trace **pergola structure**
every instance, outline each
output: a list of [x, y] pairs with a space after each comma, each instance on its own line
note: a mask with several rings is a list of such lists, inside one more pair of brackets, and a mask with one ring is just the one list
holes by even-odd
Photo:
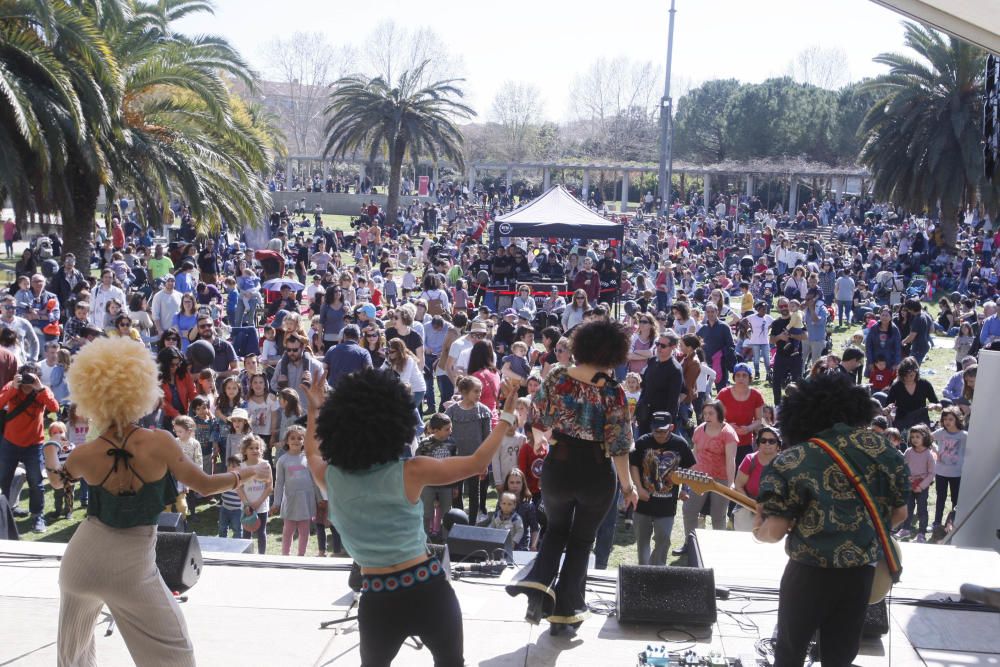
[[[798, 208], [798, 184], [803, 183], [822, 183], [824, 187], [841, 195], [848, 191], [851, 182], [858, 183], [857, 191], [862, 194], [867, 190], [866, 183], [871, 177], [867, 169], [855, 165], [835, 166], [799, 159], [790, 158], [777, 160], [759, 159], [744, 161], [727, 161], [711, 164], [694, 163], [682, 161], [674, 162], [673, 173], [683, 181], [688, 177], [702, 178], [704, 200], [711, 201], [711, 177], [733, 177], [744, 184], [745, 194], [753, 194], [757, 179], [784, 181], [789, 185], [788, 211]], [[629, 206], [628, 192], [634, 176], [658, 173], [657, 163], [585, 161], [560, 161], [494, 162], [471, 162], [466, 165], [464, 176], [471, 191], [477, 180], [487, 173], [503, 174], [507, 184], [514, 183], [515, 172], [533, 172], [541, 175], [543, 193], [551, 187], [553, 174], [569, 171], [582, 173], [582, 199], [587, 200], [590, 191], [592, 173], [612, 173], [616, 181], [620, 178], [621, 190], [620, 210], [625, 211]], [[370, 161], [356, 158], [333, 160], [320, 157], [290, 156], [287, 160], [287, 174], [291, 174], [293, 165], [297, 163], [301, 171], [311, 175], [316, 169], [326, 178], [330, 175], [332, 166], [337, 163], [356, 165], [363, 179]], [[446, 167], [458, 171], [454, 163], [419, 160], [416, 165], [426, 168], [434, 183], [438, 182], [439, 169]], [[380, 164], [384, 161], [379, 157], [374, 164]]]

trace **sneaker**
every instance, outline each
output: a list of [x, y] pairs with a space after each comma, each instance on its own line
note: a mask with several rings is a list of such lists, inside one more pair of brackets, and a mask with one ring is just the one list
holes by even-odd
[[43, 533], [46, 529], [46, 525], [44, 517], [40, 513], [34, 516], [32, 523], [32, 532], [37, 533]]
[[910, 530], [902, 529], [897, 534], [897, 538], [903, 540], [908, 539], [914, 535]]
[[28, 517], [30, 513], [29, 511], [23, 508], [19, 507], [12, 508], [12, 513], [15, 517], [20, 518]]
[[921, 533], [916, 536], [915, 541], [915, 542], [920, 543], [926, 543], [926, 539], [924, 534]]

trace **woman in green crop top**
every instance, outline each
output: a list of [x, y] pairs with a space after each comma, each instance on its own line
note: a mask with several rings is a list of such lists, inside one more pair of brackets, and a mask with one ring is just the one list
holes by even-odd
[[162, 396], [153, 359], [142, 344], [127, 338], [100, 339], [87, 344], [77, 355], [67, 375], [71, 399], [76, 403], [78, 413], [90, 417], [94, 439], [76, 447], [61, 467], [53, 447], [45, 447], [45, 463], [52, 486], [60, 489], [67, 480], [83, 478], [92, 486], [87, 518], [78, 528], [65, 550], [60, 569], [60, 611], [58, 637], [58, 665], [97, 665], [93, 628], [102, 606], [106, 604], [123, 635], [135, 664], [195, 665], [194, 653], [179, 606], [159, 575], [155, 561], [156, 522], [162, 508], [176, 496], [176, 480], [205, 495], [232, 489], [258, 475], [254, 468], [208, 476], [184, 454], [175, 438], [166, 431], [140, 428], [134, 423], [153, 410]]
[[445, 486], [485, 472], [514, 418], [513, 409], [519, 384], [509, 381], [505, 386], [506, 404], [499, 424], [472, 455], [438, 459], [422, 456], [401, 460], [401, 456], [415, 436], [410, 391], [393, 372], [368, 369], [343, 377], [328, 397], [325, 377], [316, 378], [308, 390], [307, 460], [315, 482], [328, 491], [329, 517], [363, 573], [362, 595], [358, 610], [361, 663], [366, 666], [389, 666], [407, 636], [418, 636], [432, 653], [437, 667], [463, 666], [462, 616], [458, 601], [436, 558], [428, 555], [420, 494], [425, 486]]

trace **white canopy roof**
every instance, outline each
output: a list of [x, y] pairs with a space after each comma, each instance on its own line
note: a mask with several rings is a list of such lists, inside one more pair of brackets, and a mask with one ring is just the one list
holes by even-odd
[[560, 185], [556, 185], [528, 204], [497, 218], [494, 227], [494, 237], [545, 237], [603, 239], [621, 238], [623, 233], [623, 225], [606, 219], [591, 210]]
[[1000, 3], [996, 0], [871, 0], [942, 31], [950, 33], [979, 46], [988, 51], [1000, 54]]

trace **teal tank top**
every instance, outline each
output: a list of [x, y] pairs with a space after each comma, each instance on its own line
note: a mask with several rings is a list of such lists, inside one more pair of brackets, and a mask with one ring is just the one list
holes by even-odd
[[411, 503], [406, 496], [403, 479], [403, 460], [377, 465], [365, 471], [344, 471], [332, 465], [327, 466], [325, 480], [329, 503], [328, 517], [338, 531], [347, 550], [361, 567], [387, 567], [416, 558], [427, 553], [426, 536], [423, 526], [423, 502]]
[[[168, 470], [162, 478], [153, 482], [145, 482], [132, 467], [130, 461], [133, 455], [124, 448], [128, 440], [138, 429], [134, 429], [120, 446], [101, 436], [110, 446], [106, 454], [114, 459], [112, 467], [99, 485], [92, 486], [87, 511], [87, 516], [93, 516], [109, 527], [122, 529], [145, 525], [155, 525], [159, 516], [166, 505], [173, 503], [177, 496], [176, 482]], [[114, 494], [105, 489], [103, 485], [114, 471], [118, 470], [119, 465], [123, 465], [133, 473], [143, 484], [135, 493]]]

